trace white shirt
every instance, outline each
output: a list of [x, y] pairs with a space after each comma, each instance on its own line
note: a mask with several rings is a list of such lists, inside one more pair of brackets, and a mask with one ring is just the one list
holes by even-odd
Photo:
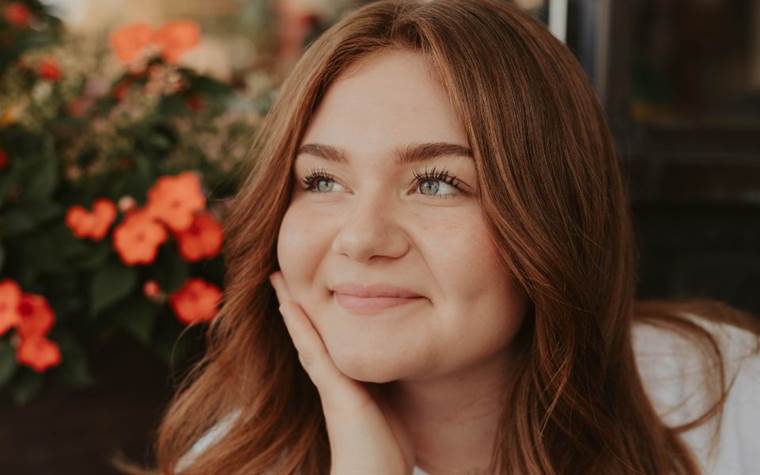
[[[706, 423], [682, 434], [684, 440], [694, 452], [705, 475], [742, 475], [760, 472], [760, 356], [756, 354], [748, 357], [757, 341], [752, 333], [730, 325], [714, 323], [699, 319], [699, 323], [716, 337], [725, 359], [726, 379], [728, 384], [735, 375], [734, 384], [724, 405], [722, 426], [714, 452], [709, 450], [710, 440], [718, 419], [712, 418]], [[633, 330], [635, 355], [645, 388], [657, 412], [667, 425], [672, 426], [689, 421], [702, 414], [712, 401], [708, 392], [703, 391], [705, 377], [698, 347], [679, 334], [649, 325], [636, 323]], [[238, 413], [234, 411], [206, 432], [181, 459], [177, 471], [181, 470], [227, 430]], [[412, 475], [429, 475], [419, 467], [415, 467]]]
[[[682, 438], [694, 452], [705, 475], [739, 475], [760, 473], [760, 355], [752, 353], [758, 338], [752, 333], [727, 324], [719, 324], [700, 319], [695, 320], [714, 335], [723, 353], [727, 385], [735, 378], [733, 386], [729, 392], [723, 408], [722, 425], [713, 451], [709, 451], [712, 434], [719, 420], [714, 417], [707, 422], [682, 434]], [[634, 325], [634, 344], [636, 359], [645, 388], [662, 420], [670, 426], [690, 421], [701, 414], [716, 401], [704, 390], [706, 376], [700, 358], [699, 348], [686, 337], [675, 333], [647, 325]]]

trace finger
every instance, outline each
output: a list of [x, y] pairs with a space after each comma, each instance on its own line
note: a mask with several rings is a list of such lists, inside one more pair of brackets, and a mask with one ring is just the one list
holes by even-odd
[[326, 350], [322, 341], [308, 318], [297, 303], [292, 300], [281, 273], [277, 273], [270, 278], [277, 294], [280, 303], [279, 310], [282, 315], [288, 331], [298, 352], [301, 363], [313, 379], [316, 378], [320, 380], [324, 379], [320, 375], [328, 372], [329, 368], [322, 368], [325, 364]]
[[288, 331], [298, 352], [300, 362], [323, 397], [331, 401], [340, 398], [341, 392], [354, 382], [341, 373], [334, 364], [320, 336], [301, 306], [291, 298], [283, 277], [279, 271], [269, 277], [280, 301], [279, 308]]

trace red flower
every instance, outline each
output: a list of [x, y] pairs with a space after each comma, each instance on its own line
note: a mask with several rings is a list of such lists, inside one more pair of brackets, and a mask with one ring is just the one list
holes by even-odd
[[4, 16], [7, 22], [19, 28], [24, 28], [28, 26], [31, 18], [31, 12], [26, 5], [16, 2], [12, 2], [5, 7]]
[[15, 325], [20, 340], [16, 350], [16, 357], [19, 363], [32, 367], [36, 372], [41, 372], [50, 367], [59, 364], [61, 360], [61, 355], [58, 345], [51, 341], [46, 336], [55, 323], [55, 315], [44, 296], [36, 294], [24, 294], [16, 282], [9, 279], [0, 280], [0, 335], [6, 333], [11, 327]]
[[0, 169], [2, 169], [6, 168], [9, 162], [8, 156], [6, 152], [2, 149], [0, 149]]
[[154, 220], [144, 209], [136, 209], [128, 214], [125, 218], [115, 229], [113, 235], [113, 244], [122, 261], [129, 266], [137, 264], [150, 264], [155, 260], [159, 246], [168, 238], [168, 234], [162, 225]]
[[59, 81], [61, 78], [61, 72], [60, 68], [57, 63], [53, 59], [47, 58], [42, 61], [38, 66], [37, 72], [40, 77], [47, 80], [54, 81]]
[[25, 339], [43, 337], [50, 331], [54, 324], [55, 320], [55, 315], [48, 302], [43, 295], [28, 293], [22, 295], [18, 308], [18, 313], [20, 317], [17, 328], [18, 334]]
[[116, 100], [119, 101], [123, 100], [132, 84], [130, 80], [126, 79], [128, 80], [123, 80], [116, 84], [113, 89], [112, 93]]
[[86, 97], [78, 97], [73, 99], [66, 104], [66, 108], [69, 114], [73, 117], [77, 118], [82, 117], [93, 104], [93, 99]]
[[193, 262], [208, 258], [212, 258], [220, 252], [222, 246], [223, 236], [223, 230], [222, 226], [212, 215], [207, 212], [200, 212], [195, 215], [191, 224], [187, 229], [176, 234], [175, 239], [177, 240], [180, 254], [186, 261]]
[[0, 336], [6, 333], [12, 327], [16, 326], [20, 319], [18, 309], [22, 294], [19, 286], [16, 282], [9, 279], [5, 279], [0, 282]]
[[111, 48], [116, 54], [120, 61], [124, 63], [129, 63], [138, 57], [143, 51], [147, 47], [153, 42], [154, 31], [151, 27], [142, 23], [135, 23], [127, 25], [112, 32], [109, 39]]
[[154, 35], [154, 40], [161, 50], [161, 54], [167, 62], [172, 63], [176, 62], [183, 53], [197, 45], [200, 39], [200, 29], [196, 22], [188, 20], [179, 20], [165, 23]]
[[89, 238], [95, 240], [101, 240], [106, 234], [109, 228], [114, 221], [117, 213], [116, 206], [111, 200], [104, 198], [99, 198], [93, 205], [93, 212], [89, 212], [83, 207], [76, 205], [69, 208], [65, 217], [65, 223], [70, 229], [74, 235], [80, 238]]
[[37, 372], [41, 372], [48, 368], [60, 364], [62, 357], [58, 345], [45, 337], [32, 337], [30, 338], [22, 338], [16, 350], [16, 357], [19, 363], [29, 366]]
[[205, 208], [206, 200], [202, 190], [199, 176], [193, 172], [184, 172], [175, 176], [164, 176], [158, 179], [148, 192], [148, 202], [146, 209], [149, 214], [164, 223], [174, 232], [184, 231], [191, 225], [194, 213]]
[[183, 53], [197, 45], [200, 39], [200, 29], [195, 22], [188, 20], [179, 20], [165, 23], [158, 31], [143, 23], [133, 23], [120, 28], [112, 32], [110, 36], [110, 46], [122, 63], [129, 63], [140, 57], [150, 46], [155, 46], [167, 62], [171, 63], [176, 62]]
[[192, 95], [188, 97], [187, 97], [185, 101], [187, 105], [191, 110], [196, 111], [197, 111], [203, 108], [203, 100], [197, 95]]
[[186, 281], [182, 288], [177, 291], [170, 296], [170, 304], [178, 319], [185, 324], [190, 324], [198, 322], [207, 322], [212, 320], [216, 316], [218, 309], [218, 305], [222, 297], [222, 293], [219, 288], [199, 278], [193, 278]]

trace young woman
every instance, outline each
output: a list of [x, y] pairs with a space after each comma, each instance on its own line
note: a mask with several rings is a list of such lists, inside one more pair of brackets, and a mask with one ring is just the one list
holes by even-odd
[[166, 412], [157, 439], [158, 471], [163, 474], [448, 474], [740, 474], [760, 466], [760, 366], [757, 319], [716, 301], [634, 302], [635, 250], [626, 195], [613, 140], [594, 92], [573, 54], [537, 21], [504, 0], [377, 1], [354, 11], [312, 43], [287, 79], [255, 142], [250, 172], [237, 195], [227, 225], [228, 280], [224, 305], [210, 328], [207, 354], [185, 381]]

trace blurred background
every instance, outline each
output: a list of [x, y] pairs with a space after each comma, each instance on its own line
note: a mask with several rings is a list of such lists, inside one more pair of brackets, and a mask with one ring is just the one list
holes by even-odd
[[[308, 43], [345, 14], [368, 0], [0, 0], [0, 474], [112, 474], [107, 458], [118, 453], [140, 462], [151, 460], [151, 437], [174, 385], [202, 351], [202, 331], [215, 314], [223, 286], [222, 229], [226, 201], [236, 189], [236, 174], [254, 131], [269, 108], [281, 82]], [[570, 47], [592, 80], [615, 135], [631, 197], [640, 254], [638, 290], [640, 297], [712, 297], [760, 314], [760, 0], [515, 0]]]

